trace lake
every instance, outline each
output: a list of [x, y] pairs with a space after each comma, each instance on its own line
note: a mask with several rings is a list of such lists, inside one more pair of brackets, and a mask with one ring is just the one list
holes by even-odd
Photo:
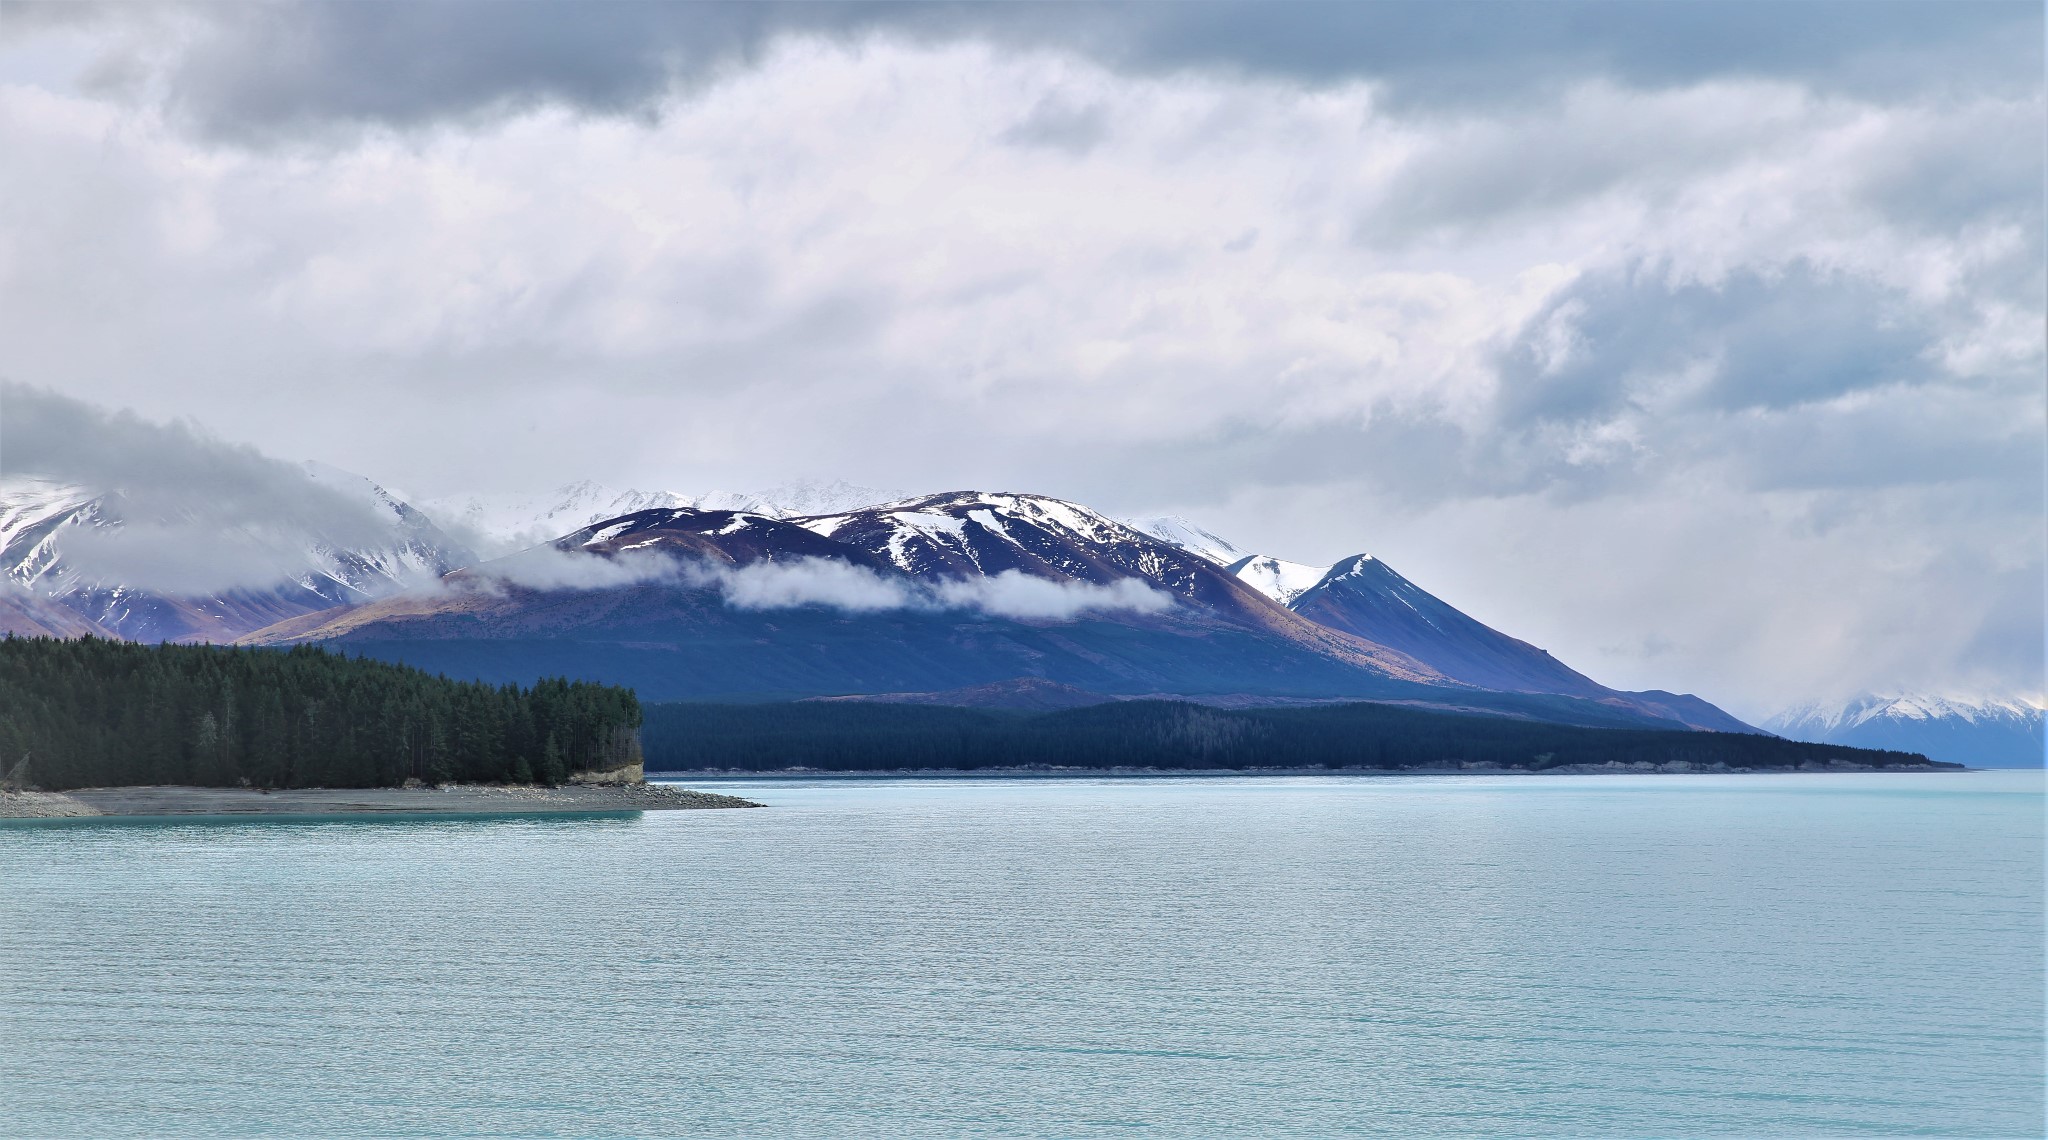
[[0, 825], [0, 1134], [23, 1136], [1575, 1136], [2040, 1136], [2043, 1123], [2043, 774], [2037, 771], [1936, 774], [735, 781], [692, 785], [767, 801], [772, 809], [544, 819], [43, 822]]

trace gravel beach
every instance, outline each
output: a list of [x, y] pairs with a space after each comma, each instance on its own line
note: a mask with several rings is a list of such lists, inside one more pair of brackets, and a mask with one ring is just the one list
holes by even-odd
[[21, 818], [200, 816], [380, 814], [556, 814], [758, 807], [762, 805], [736, 797], [650, 784], [557, 786], [448, 785], [440, 787], [362, 789], [297, 789], [266, 792], [251, 789], [151, 786], [80, 789], [64, 792], [0, 792], [0, 819]]

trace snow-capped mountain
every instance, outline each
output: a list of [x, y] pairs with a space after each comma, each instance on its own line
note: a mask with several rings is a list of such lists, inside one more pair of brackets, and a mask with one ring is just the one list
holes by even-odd
[[434, 518], [458, 530], [475, 536], [479, 544], [504, 552], [548, 542], [600, 522], [651, 509], [686, 509], [740, 511], [776, 518], [844, 511], [901, 498], [902, 492], [854, 485], [843, 481], [800, 480], [757, 492], [714, 491], [698, 494], [661, 490], [619, 489], [587, 480], [564, 485], [546, 493], [454, 496], [424, 500], [420, 507]]
[[1249, 552], [1183, 516], [1158, 516], [1126, 520], [1129, 526], [1149, 536], [1173, 545], [1226, 569], [1266, 596], [1283, 605], [1314, 585], [1328, 572], [1329, 567], [1307, 565]]
[[1159, 516], [1126, 520], [1127, 524], [1138, 531], [1188, 551], [1219, 565], [1228, 566], [1253, 555], [1182, 516]]
[[1543, 650], [1493, 630], [1418, 587], [1371, 555], [1357, 555], [1334, 564], [1318, 582], [1294, 596], [1289, 607], [1309, 619], [1409, 652], [1424, 652], [1448, 676], [1486, 688], [1559, 692], [1592, 696], [1604, 693], [1604, 687], [1560, 663]]
[[2035, 698], [1962, 698], [1915, 695], [1882, 696], [1866, 694], [1846, 702], [1806, 704], [1785, 710], [1765, 721], [1763, 726], [1780, 735], [1800, 740], [1919, 752], [1933, 759], [1982, 767], [2042, 767], [2048, 743], [2043, 720], [2048, 717], [2048, 705]]
[[[1372, 556], [1359, 554], [1322, 568], [1261, 555], [1248, 556], [1229, 563], [1225, 569], [1287, 609], [1319, 625], [1397, 651], [1453, 681], [1496, 691], [1557, 694], [1623, 705], [1714, 731], [1754, 731], [1747, 725], [1700, 698], [1660, 691], [1624, 692], [1609, 689], [1557, 661], [1548, 652], [1486, 626], [1420, 588]], [[1187, 523], [1201, 549], [1236, 549], [1206, 531]]]
[[1300, 564], [1262, 555], [1247, 556], [1229, 564], [1226, 568], [1255, 589], [1283, 605], [1291, 606], [1296, 598], [1322, 581], [1329, 574], [1331, 567]]
[[[1037, 680], [1110, 695], [1182, 694], [1234, 699], [1377, 699], [1615, 727], [1744, 727], [1703, 701], [1610, 691], [1550, 663], [1570, 684], [1491, 687], [1455, 677], [1426, 658], [1465, 663], [1481, 650], [1438, 645], [1419, 632], [1407, 649], [1311, 619], [1273, 601], [1228, 568], [1079, 504], [1026, 493], [951, 492], [838, 513], [780, 519], [753, 513], [660, 507], [602, 521], [565, 537], [449, 576], [442, 589], [280, 623], [244, 639], [257, 645], [319, 642], [490, 682], [563, 674], [634, 685], [647, 700], [938, 692]], [[1435, 602], [1439, 636], [1460, 632], [1448, 608]], [[1342, 575], [1317, 587], [1335, 598], [1350, 580]]]
[[1294, 617], [1211, 564], [1079, 506], [1033, 496], [960, 494], [930, 497], [875, 510], [786, 521], [749, 513], [666, 508], [610, 519], [549, 544], [451, 575], [444, 589], [281, 623], [243, 639], [249, 644], [329, 643], [462, 676], [503, 679], [563, 673], [635, 685], [646, 699], [940, 690], [1033, 676], [1110, 693], [1278, 691], [1430, 698], [1441, 679], [1400, 655]]
[[[434, 580], [473, 558], [418, 512], [366, 478], [311, 464], [302, 473], [319, 492], [303, 499], [314, 508], [338, 504], [358, 542], [337, 544], [333, 519], [274, 517], [244, 525], [220, 519], [202, 503], [172, 506], [157, 495], [140, 496], [26, 475], [0, 476], [0, 578], [7, 584], [0, 622], [18, 633], [92, 633], [136, 640], [224, 640], [298, 614], [372, 600]], [[294, 488], [278, 498], [291, 505]]]
[[952, 492], [886, 503], [859, 510], [792, 519], [797, 525], [881, 557], [908, 574], [986, 577], [1013, 570], [1042, 577], [1104, 583], [1136, 575], [1179, 594], [1192, 590], [1198, 580], [1214, 579], [1212, 563], [1089, 508], [1046, 496], [1012, 493]]

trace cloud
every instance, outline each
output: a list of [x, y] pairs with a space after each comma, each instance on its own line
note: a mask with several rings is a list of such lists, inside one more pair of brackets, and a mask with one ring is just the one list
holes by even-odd
[[1079, 155], [1087, 154], [1104, 140], [1108, 127], [1103, 108], [1095, 104], [1078, 104], [1055, 94], [1045, 97], [1025, 116], [999, 136], [1004, 141], [1018, 145], [1048, 147]]
[[588, 590], [658, 583], [716, 591], [730, 608], [761, 612], [817, 606], [858, 614], [903, 610], [970, 610], [994, 616], [1024, 620], [1070, 621], [1086, 615], [1125, 612], [1154, 615], [1174, 607], [1172, 597], [1137, 579], [1121, 579], [1108, 584], [1038, 578], [1010, 569], [992, 577], [924, 582], [829, 558], [803, 557], [788, 561], [761, 561], [735, 566], [706, 559], [682, 559], [651, 551], [626, 551], [614, 556], [602, 556], [544, 545], [478, 567], [471, 580], [485, 589], [508, 585], [540, 590]]
[[985, 44], [1002, 50], [1070, 53], [1134, 76], [1212, 73], [1307, 84], [1377, 83], [1394, 106], [1499, 106], [1548, 95], [1595, 75], [1636, 87], [1684, 86], [1721, 76], [1794, 80], [1868, 95], [1965, 86], [2019, 89], [2038, 81], [2039, 8], [1998, 2], [1727, 4], [1697, 2], [1621, 5], [1553, 0], [1503, 0], [1447, 8], [1432, 3], [991, 4], [969, 3], [822, 4], [765, 2], [669, 4], [423, 0], [398, 6], [320, 2], [183, 6], [137, 13], [118, 6], [17, 4], [30, 30], [68, 21], [136, 26], [92, 71], [103, 86], [160, 88], [179, 112], [218, 137], [271, 139], [353, 124], [408, 126], [516, 113], [552, 103], [599, 115], [653, 116], [672, 90], [699, 88], [757, 64], [785, 40], [810, 39], [854, 46], [877, 40], [924, 45]]
[[447, 588], [457, 590], [477, 588], [496, 593], [503, 585], [541, 591], [574, 591], [613, 589], [652, 583], [699, 581], [685, 564], [666, 555], [648, 551], [626, 551], [610, 558], [546, 544], [535, 546], [473, 567], [466, 573], [445, 583]]
[[190, 422], [154, 423], [128, 412], [111, 412], [50, 392], [16, 383], [0, 383], [0, 475], [18, 487], [31, 478], [78, 488], [80, 497], [93, 498], [95, 519], [112, 525], [71, 527], [54, 537], [64, 563], [80, 582], [106, 581], [176, 595], [203, 595], [232, 589], [270, 587], [324, 568], [333, 550], [377, 550], [395, 545], [394, 519], [379, 512], [373, 501], [311, 478], [308, 470], [217, 439]]
[[920, 607], [927, 601], [924, 593], [905, 580], [887, 577], [866, 568], [826, 558], [802, 558], [789, 562], [758, 562], [738, 567], [716, 567], [707, 574], [731, 607], [744, 610], [777, 610], [819, 605], [854, 614]]
[[[774, 483], [802, 471], [897, 487], [1023, 486], [1124, 514], [1184, 514], [1263, 552], [1315, 563], [1366, 550], [1602, 679], [1749, 702], [1851, 674], [1977, 676], [2015, 661], [1987, 603], [2042, 569], [2044, 397], [2041, 16], [2035, 5], [1469, 5], [616, 7], [503, 11], [452, 6], [38, 9], [0, 32], [0, 371], [154, 417], [193, 416], [278, 454], [314, 456], [434, 495], [538, 489], [585, 478], [655, 490]], [[1605, 650], [1659, 638], [1675, 648], [1651, 661]]]
[[1089, 613], [1126, 612], [1152, 614], [1173, 608], [1172, 597], [1137, 579], [1120, 579], [1106, 585], [1074, 581], [1054, 581], [1007, 570], [992, 577], [941, 582], [933, 592], [945, 604], [976, 609], [998, 616], [1026, 619], [1070, 620]]

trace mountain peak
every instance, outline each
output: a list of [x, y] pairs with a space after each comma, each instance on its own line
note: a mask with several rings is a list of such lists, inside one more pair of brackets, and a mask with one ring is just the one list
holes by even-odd
[[1291, 605], [1297, 597], [1316, 586], [1332, 573], [1335, 568], [1296, 563], [1264, 555], [1251, 555], [1230, 564], [1226, 569], [1268, 597], [1283, 605]]
[[908, 498], [847, 512], [798, 518], [792, 521], [821, 535], [845, 541], [886, 558], [898, 568], [911, 573], [937, 571], [966, 576], [991, 576], [1012, 569], [1035, 576], [1099, 581], [1119, 576], [1094, 553], [1151, 544], [1153, 540], [1127, 525], [1080, 504], [1033, 493], [959, 490]]
[[447, 496], [426, 501], [421, 505], [429, 514], [471, 532], [501, 552], [546, 543], [595, 524], [647, 510], [681, 508], [741, 512], [784, 519], [852, 509], [901, 497], [902, 492], [855, 485], [842, 480], [800, 480], [760, 491], [711, 491], [696, 495], [667, 490], [619, 489], [591, 479], [569, 482], [547, 493]]

